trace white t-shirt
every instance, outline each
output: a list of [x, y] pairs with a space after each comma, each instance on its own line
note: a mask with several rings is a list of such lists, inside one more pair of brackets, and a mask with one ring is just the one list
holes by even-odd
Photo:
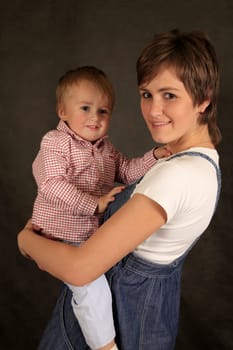
[[[190, 246], [205, 230], [209, 224], [214, 212], [218, 187], [216, 171], [213, 165], [207, 160], [201, 157], [186, 155], [167, 161], [167, 158], [160, 159], [148, 172], [137, 186], [133, 193], [139, 193], [149, 197], [161, 205], [166, 212], [167, 216], [167, 222], [158, 231], [153, 234], [136, 248], [135, 253], [140, 256], [155, 263], [167, 264], [173, 261], [184, 253]], [[185, 151], [191, 151], [204, 153], [210, 157], [218, 166], [218, 154], [216, 150], [205, 148], [192, 148]]]

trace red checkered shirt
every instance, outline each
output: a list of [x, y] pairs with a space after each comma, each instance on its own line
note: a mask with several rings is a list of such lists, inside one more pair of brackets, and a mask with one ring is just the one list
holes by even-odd
[[40, 150], [33, 163], [33, 172], [38, 188], [38, 192], [34, 205], [32, 219], [33, 223], [39, 226], [43, 231], [49, 235], [64, 240], [74, 242], [83, 242], [98, 228], [100, 216], [96, 212], [98, 198], [108, 193], [114, 186], [115, 182], [127, 184], [134, 182], [141, 177], [154, 165], [156, 161], [151, 150], [142, 157], [138, 158], [129, 159], [117, 150], [106, 136], [102, 138], [93, 144], [79, 137], [62, 121], [60, 121], [56, 130], [49, 131], [42, 139]]

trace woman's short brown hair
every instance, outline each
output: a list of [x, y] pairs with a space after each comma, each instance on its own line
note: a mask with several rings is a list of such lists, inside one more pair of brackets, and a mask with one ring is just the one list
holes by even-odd
[[198, 105], [207, 100], [211, 102], [200, 118], [200, 123], [208, 125], [209, 133], [213, 144], [216, 145], [221, 141], [221, 134], [217, 125], [216, 119], [217, 109], [217, 100], [219, 88], [219, 68], [215, 51], [213, 46], [205, 33], [198, 31], [193, 31], [186, 34], [176, 29], [171, 31], [154, 36], [154, 38], [143, 50], [137, 61], [137, 77], [139, 86], [149, 82], [156, 76], [161, 67], [170, 67], [175, 68], [177, 75], [184, 85], [193, 101], [194, 105]]

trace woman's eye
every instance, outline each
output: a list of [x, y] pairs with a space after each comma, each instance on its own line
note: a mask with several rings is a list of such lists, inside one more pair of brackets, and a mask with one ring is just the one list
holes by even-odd
[[164, 94], [164, 98], [168, 100], [174, 99], [177, 97], [172, 93], [167, 92]]
[[144, 91], [146, 92], [142, 92], [141, 94], [142, 98], [146, 99], [151, 98], [152, 94], [151, 96], [151, 93]]

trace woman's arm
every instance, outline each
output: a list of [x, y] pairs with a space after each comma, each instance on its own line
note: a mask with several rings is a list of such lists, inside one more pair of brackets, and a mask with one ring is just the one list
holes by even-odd
[[38, 265], [41, 269], [46, 271], [57, 278], [75, 285], [83, 285], [97, 278], [134, 249], [154, 232], [158, 230], [166, 221], [166, 214], [163, 208], [155, 202], [142, 194], [135, 194], [132, 198], [109, 219], [84, 243], [78, 247], [69, 245], [59, 242], [53, 241], [32, 233], [32, 228], [30, 223], [18, 234], [18, 242], [19, 248], [23, 254], [30, 256]]

